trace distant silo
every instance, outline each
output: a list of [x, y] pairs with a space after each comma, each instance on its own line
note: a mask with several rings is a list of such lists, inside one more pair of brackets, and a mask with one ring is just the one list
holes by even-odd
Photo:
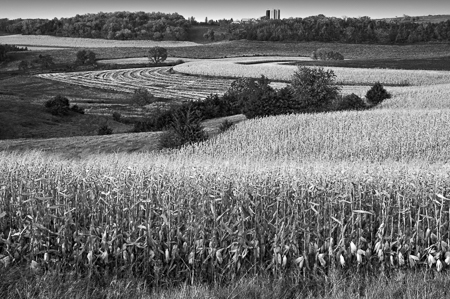
[[280, 9], [273, 9], [269, 10], [266, 10], [266, 17], [269, 19], [278, 19], [279, 21], [280, 17]]

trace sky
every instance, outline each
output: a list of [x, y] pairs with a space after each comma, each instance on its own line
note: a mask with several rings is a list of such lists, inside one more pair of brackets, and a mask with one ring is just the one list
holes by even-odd
[[281, 18], [298, 17], [304, 17], [321, 14], [338, 17], [355, 17], [368, 16], [372, 18], [379, 18], [401, 16], [405, 15], [414, 16], [450, 14], [450, 1], [445, 0], [326, 0], [198, 0], [66, 0], [1, 0], [0, 7], [0, 18], [14, 19], [19, 18], [38, 18], [49, 19], [74, 16], [78, 14], [121, 11], [142, 11], [149, 12], [158, 11], [168, 13], [177, 12], [186, 18], [194, 16], [197, 21], [204, 21], [205, 17], [216, 20], [226, 18], [226, 19], [257, 18], [263, 16], [267, 9], [280, 9]]

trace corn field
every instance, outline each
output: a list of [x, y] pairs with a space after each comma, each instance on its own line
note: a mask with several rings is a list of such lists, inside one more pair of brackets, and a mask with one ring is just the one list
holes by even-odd
[[[440, 158], [420, 154], [423, 149], [419, 146], [409, 161], [395, 162], [387, 156], [375, 163], [362, 159], [353, 162], [346, 159], [309, 159], [306, 151], [304, 159], [270, 159], [260, 152], [259, 158], [224, 147], [211, 156], [209, 147], [215, 144], [214, 139], [206, 143], [172, 152], [148, 154], [97, 155], [84, 160], [68, 160], [40, 152], [0, 153], [0, 260], [4, 267], [24, 262], [35, 271], [52, 268], [81, 273], [131, 274], [146, 277], [156, 286], [209, 281], [225, 282], [250, 273], [269, 272], [276, 276], [292, 273], [299, 277], [324, 274], [332, 267], [378, 271], [423, 267], [442, 271], [450, 265], [450, 199], [449, 168], [445, 155]], [[233, 143], [239, 128], [222, 135]], [[260, 128], [270, 126], [276, 118], [267, 118]], [[249, 133], [256, 122], [250, 124], [243, 132]], [[399, 139], [387, 138], [393, 147]], [[345, 119], [352, 115], [348, 114], [335, 114]], [[291, 123], [298, 122], [297, 116], [291, 116]], [[384, 124], [385, 119], [374, 117]], [[295, 154], [302, 155], [300, 148]]]
[[387, 160], [408, 162], [414, 160], [422, 160], [430, 162], [444, 162], [450, 160], [450, 112], [446, 110], [430, 109], [406, 110], [399, 110], [377, 109], [379, 110], [356, 112], [339, 112], [319, 114], [309, 114], [287, 115], [249, 120], [237, 126], [235, 130], [219, 136], [198, 147], [184, 149], [196, 155], [206, 156], [216, 159], [267, 161], [291, 163], [300, 163], [304, 161], [365, 161], [378, 162]]

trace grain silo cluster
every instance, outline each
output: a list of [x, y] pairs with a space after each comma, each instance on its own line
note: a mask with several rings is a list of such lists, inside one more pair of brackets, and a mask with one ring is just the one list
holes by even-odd
[[266, 10], [266, 18], [269, 19], [278, 19], [279, 21], [280, 17], [280, 9], [274, 9], [270, 10]]

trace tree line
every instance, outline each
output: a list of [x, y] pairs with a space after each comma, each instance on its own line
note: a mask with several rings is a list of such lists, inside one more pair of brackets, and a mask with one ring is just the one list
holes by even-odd
[[295, 18], [279, 20], [263, 20], [256, 22], [241, 24], [230, 24], [228, 29], [231, 39], [241, 39], [265, 41], [310, 41], [331, 42], [354, 43], [374, 43], [389, 44], [394, 43], [398, 44], [422, 42], [437, 41], [450, 41], [450, 20], [438, 23], [418, 23], [411, 19], [399, 21], [374, 20], [368, 17], [352, 18], [345, 18], [327, 17], [323, 15], [318, 15], [305, 18]]
[[45, 19], [0, 19], [0, 31], [14, 34], [37, 35], [48, 35], [70, 37], [97, 38], [124, 40], [134, 39], [155, 40], [186, 40], [190, 22], [177, 13], [168, 14], [159, 12], [146, 13], [146, 12], [125, 12], [120, 12], [106, 13], [102, 12], [94, 14], [77, 15], [70, 18], [55, 18], [51, 20]]
[[7, 53], [13, 51], [26, 51], [28, 50], [27, 47], [18, 47], [14, 45], [2, 44], [0, 44], [0, 62], [6, 61], [8, 60]]
[[[400, 20], [375, 20], [368, 17], [346, 18], [327, 17], [323, 15], [304, 18], [295, 18], [279, 20], [269, 20], [263, 19], [256, 22], [236, 24], [223, 20], [217, 24], [227, 27], [230, 39], [241, 39], [265, 41], [313, 41], [328, 42], [398, 44], [435, 41], [441, 42], [450, 41], [450, 20], [438, 23], [418, 23], [415, 19], [407, 18]], [[159, 12], [121, 12], [107, 13], [102, 12], [95, 14], [76, 15], [75, 17], [48, 20], [44, 19], [0, 19], [0, 31], [15, 34], [40, 34], [57, 36], [95, 38], [126, 40], [131, 39], [158, 40], [187, 40], [189, 28], [198, 23], [192, 18], [187, 20], [177, 13], [168, 14]]]

